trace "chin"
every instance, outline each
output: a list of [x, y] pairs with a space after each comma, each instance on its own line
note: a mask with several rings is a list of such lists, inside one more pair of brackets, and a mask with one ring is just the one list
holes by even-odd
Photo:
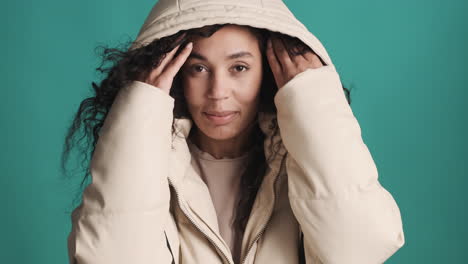
[[230, 126], [231, 125], [226, 125], [224, 126], [216, 126], [204, 127], [200, 127], [201, 132], [202, 132], [207, 136], [213, 139], [218, 140], [227, 140], [233, 138], [234, 138], [239, 135], [241, 131], [240, 130]]
[[202, 116], [201, 118], [196, 124], [200, 132], [201, 132], [208, 137], [213, 139], [223, 141], [221, 140], [226, 140], [234, 138], [238, 136], [242, 131], [241, 127], [239, 124], [239, 119], [235, 120], [228, 124], [222, 125], [214, 125], [208, 121]]

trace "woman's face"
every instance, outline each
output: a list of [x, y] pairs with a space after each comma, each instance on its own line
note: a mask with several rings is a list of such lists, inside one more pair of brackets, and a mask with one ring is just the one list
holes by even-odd
[[256, 36], [247, 28], [235, 25], [226, 25], [209, 37], [198, 37], [193, 40], [193, 50], [182, 69], [182, 83], [189, 111], [196, 125], [202, 133], [211, 138], [218, 140], [226, 140], [237, 136], [248, 128], [254, 121], [258, 109], [259, 95], [262, 79], [262, 56]]

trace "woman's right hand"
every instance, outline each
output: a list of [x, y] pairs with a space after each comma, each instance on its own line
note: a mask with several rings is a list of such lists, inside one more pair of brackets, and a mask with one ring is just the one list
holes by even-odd
[[194, 45], [190, 41], [179, 54], [174, 59], [174, 55], [180, 47], [180, 44], [174, 48], [174, 49], [167, 53], [165, 57], [157, 67], [150, 71], [148, 75], [144, 79], [140, 81], [147, 83], [161, 89], [168, 94], [169, 94], [174, 79], [176, 75], [187, 59], [190, 54]]

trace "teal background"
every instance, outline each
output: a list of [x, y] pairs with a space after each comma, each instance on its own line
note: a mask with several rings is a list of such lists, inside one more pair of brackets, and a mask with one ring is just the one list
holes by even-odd
[[[382, 185], [392, 193], [402, 212], [406, 243], [387, 263], [465, 263], [468, 258], [468, 216], [466, 190], [467, 183], [468, 129], [466, 103], [467, 97], [468, 21], [465, 15], [468, 11], [468, 2], [460, 0], [445, 1], [439, 0], [387, 1], [355, 0], [310, 1], [288, 0], [287, 4], [293, 12], [324, 44], [336, 66], [345, 86], [351, 88], [352, 108], [361, 125], [363, 136], [377, 164]], [[0, 219], [0, 263], [67, 263], [66, 238], [70, 229], [69, 215], [71, 204], [79, 179], [67, 179], [60, 176], [59, 161], [65, 130], [82, 99], [90, 93], [90, 83], [99, 77], [94, 71], [99, 62], [93, 48], [102, 44], [115, 45], [134, 38], [154, 2], [147, 0], [97, 0], [68, 1], [45, 0], [41, 1], [5, 1], [1, 9], [1, 77], [2, 81], [0, 111], [2, 127], [0, 197], [3, 206]]]

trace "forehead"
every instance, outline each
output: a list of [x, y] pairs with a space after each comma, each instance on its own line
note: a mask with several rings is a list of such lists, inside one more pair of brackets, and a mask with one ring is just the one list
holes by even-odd
[[[194, 45], [192, 53], [195, 55], [203, 55], [202, 57], [213, 59], [236, 59], [228, 55], [241, 52], [247, 52], [252, 55], [251, 57], [256, 57], [260, 56], [259, 42], [255, 34], [246, 27], [235, 25], [226, 25], [215, 32], [209, 37], [205, 37], [197, 36], [192, 39]], [[201, 59], [200, 56], [190, 56], [193, 58]], [[242, 56], [245, 57], [250, 57], [250, 56]]]

